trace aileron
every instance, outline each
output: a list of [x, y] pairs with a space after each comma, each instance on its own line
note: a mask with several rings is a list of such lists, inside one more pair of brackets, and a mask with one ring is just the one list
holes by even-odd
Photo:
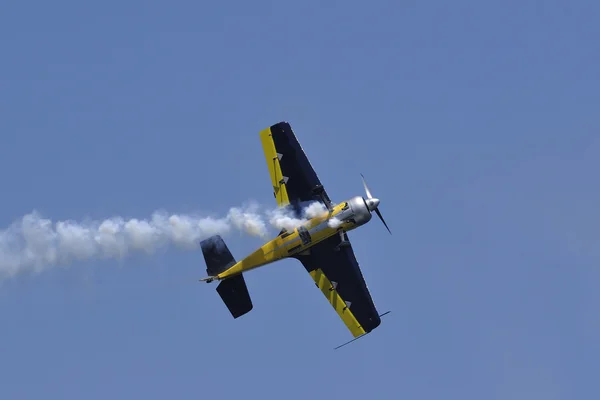
[[274, 195], [275, 198], [279, 207], [283, 207], [289, 204], [289, 199], [286, 186], [287, 181], [287, 177], [284, 176], [281, 169], [280, 161], [283, 155], [277, 152], [272, 136], [270, 127], [260, 132], [261, 141], [262, 143], [272, 184]]

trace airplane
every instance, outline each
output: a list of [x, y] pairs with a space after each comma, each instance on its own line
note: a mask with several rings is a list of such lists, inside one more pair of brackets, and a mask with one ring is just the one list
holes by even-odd
[[274, 196], [278, 207], [290, 210], [297, 218], [302, 218], [302, 210], [311, 203], [318, 202], [323, 206], [321, 213], [292, 230], [282, 229], [278, 235], [240, 261], [236, 261], [221, 236], [217, 234], [200, 242], [206, 264], [208, 277], [199, 280], [205, 282], [220, 281], [216, 290], [234, 318], [238, 318], [253, 310], [253, 305], [243, 274], [251, 270], [288, 258], [299, 260], [354, 337], [343, 346], [369, 333], [380, 325], [382, 316], [388, 313], [379, 314], [375, 306], [346, 233], [369, 222], [374, 211], [387, 229], [392, 234], [379, 209], [380, 200], [372, 195], [362, 174], [361, 176], [366, 196], [355, 196], [338, 204], [333, 203], [314, 170], [288, 122], [279, 122], [259, 132], [271, 180]]

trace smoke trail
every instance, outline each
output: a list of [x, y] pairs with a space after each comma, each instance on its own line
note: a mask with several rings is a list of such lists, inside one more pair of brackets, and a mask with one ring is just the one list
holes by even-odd
[[182, 214], [168, 214], [164, 212], [156, 212], [148, 219], [113, 217], [102, 221], [85, 221], [79, 222], [71, 220], [54, 222], [34, 211], [0, 232], [0, 280], [28, 272], [39, 272], [56, 265], [68, 265], [74, 262], [95, 259], [121, 259], [131, 253], [140, 253], [150, 255], [161, 249], [171, 245], [184, 250], [195, 250], [199, 248], [199, 241], [216, 234], [224, 235], [236, 231], [264, 239], [269, 239], [268, 224], [279, 230], [283, 228], [291, 230], [304, 223], [309, 219], [327, 211], [323, 204], [316, 202], [306, 205], [302, 213], [302, 218], [298, 218], [288, 209], [278, 208], [274, 210], [266, 210], [262, 216], [258, 206], [253, 204], [240, 208], [231, 208], [225, 217], [221, 218]]
[[71, 264], [76, 261], [95, 259], [120, 259], [131, 253], [153, 254], [159, 249], [172, 245], [182, 249], [191, 250], [199, 248], [199, 241], [215, 234], [227, 234], [234, 230], [265, 239], [268, 235], [267, 225], [258, 213], [256, 205], [243, 208], [232, 208], [224, 218], [217, 218], [193, 215], [168, 214], [164, 212], [156, 212], [148, 219], [125, 219], [118, 216], [101, 221], [61, 221], [55, 222], [43, 217], [36, 211], [26, 215], [6, 229], [0, 232], [0, 279], [11, 277], [24, 272], [39, 272], [51, 266]]
[[291, 230], [307, 222], [307, 220], [321, 215], [327, 212], [327, 209], [323, 203], [317, 202], [315, 201], [304, 205], [301, 213], [302, 217], [300, 218], [294, 215], [293, 211], [287, 208], [280, 208], [267, 212], [269, 219], [269, 223], [276, 228], [281, 230], [282, 229]]
[[331, 228], [338, 228], [342, 223], [342, 221], [335, 217], [334, 217], [330, 219], [329, 218], [328, 225]]

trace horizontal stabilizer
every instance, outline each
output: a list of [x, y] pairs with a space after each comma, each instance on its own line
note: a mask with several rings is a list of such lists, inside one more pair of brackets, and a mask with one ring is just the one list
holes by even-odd
[[247, 313], [252, 310], [253, 306], [243, 275], [242, 274], [223, 280], [217, 287], [217, 291], [234, 318], [237, 318]]

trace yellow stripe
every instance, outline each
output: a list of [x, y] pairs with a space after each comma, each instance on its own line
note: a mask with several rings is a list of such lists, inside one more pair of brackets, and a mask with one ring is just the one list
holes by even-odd
[[260, 132], [260, 136], [268, 167], [276, 200], [279, 207], [285, 206], [289, 204], [289, 200], [286, 185], [282, 182], [283, 176], [276, 149], [272, 136], [270, 128], [266, 128]]
[[335, 310], [355, 338], [366, 333], [357, 320], [349, 308], [346, 308], [346, 305], [344, 301], [336, 290], [332, 289], [332, 285], [321, 269], [318, 269], [310, 272], [311, 276]]

